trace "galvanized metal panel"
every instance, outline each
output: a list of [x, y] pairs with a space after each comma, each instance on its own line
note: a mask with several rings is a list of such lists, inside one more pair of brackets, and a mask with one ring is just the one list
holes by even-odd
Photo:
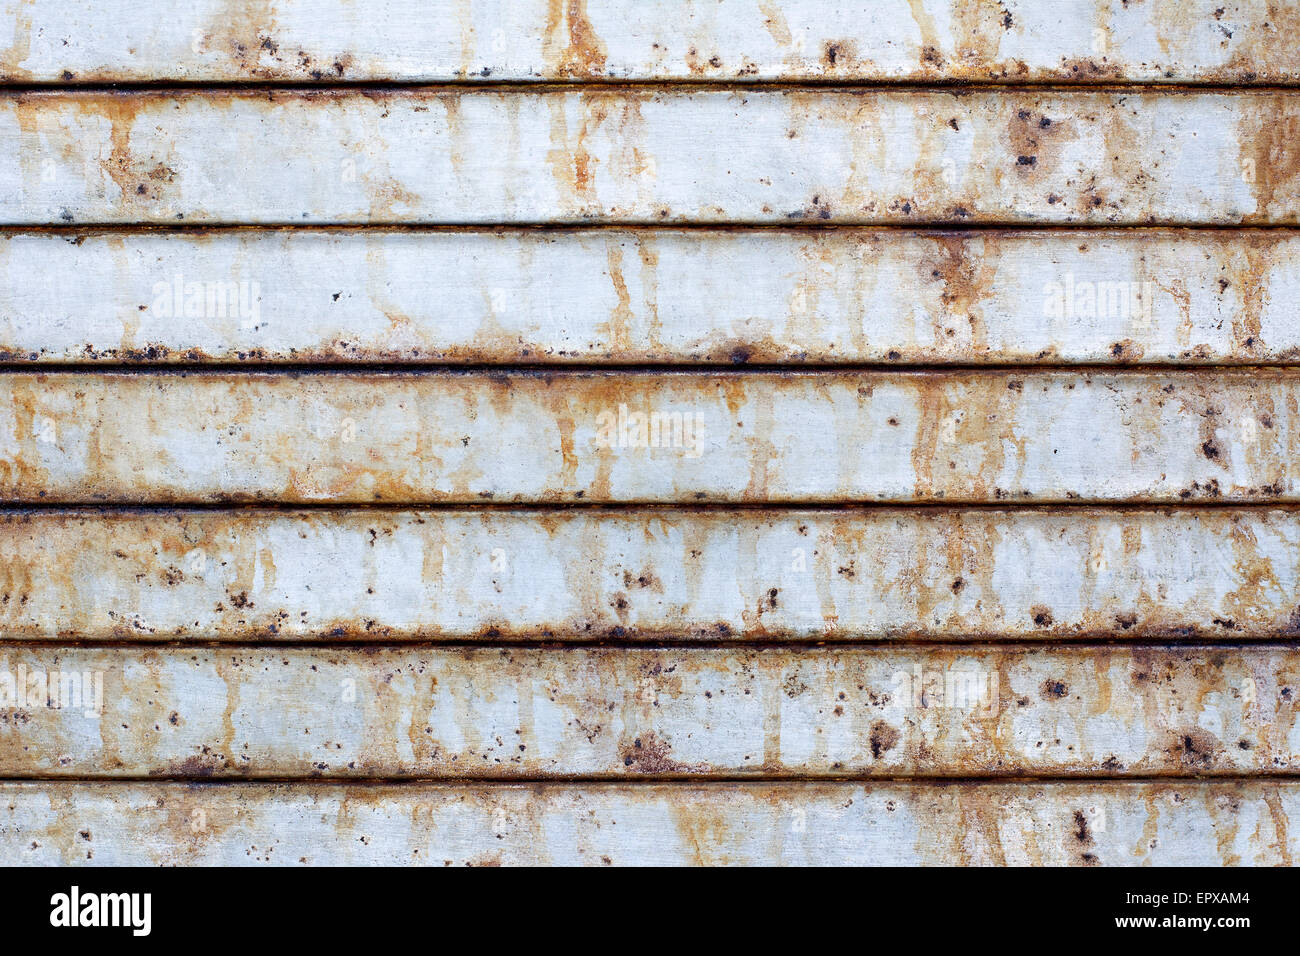
[[120, 223], [510, 223], [620, 221], [650, 223], [918, 223], [1295, 223], [1300, 200], [1300, 94], [1273, 92], [958, 91], [773, 89], [735, 92], [679, 89], [493, 89], [12, 93], [0, 99], [0, 222], [13, 224]]
[[0, 237], [0, 359], [12, 362], [412, 362], [524, 363], [621, 362], [1179, 363], [1291, 362], [1300, 356], [1300, 238], [1276, 231], [973, 231], [943, 234], [868, 229], [829, 231], [304, 231], [21, 233]]
[[1295, 501], [1300, 450], [1300, 373], [1291, 368], [1181, 372], [942, 372], [678, 373], [562, 372], [298, 373], [7, 373], [0, 383], [0, 497], [13, 502], [191, 502], [243, 500], [362, 502], [808, 502], [1180, 501], [1208, 497], [1239, 501]]
[[938, 511], [592, 511], [284, 512], [32, 513], [0, 517], [0, 634], [11, 640], [446, 640], [824, 640], [1117, 637], [1144, 639], [1300, 636], [1300, 513], [1288, 510]]
[[[1296, 502], [1297, 369], [738, 373], [546, 371], [0, 374], [0, 501], [36, 506], [0, 514], [0, 776], [45, 779], [0, 786], [0, 849], [22, 862], [643, 862], [1290, 863], [1300, 661], [1300, 508], [1151, 508], [1151, 504]], [[1295, 241], [1287, 231], [969, 231], [664, 229], [668, 226], [1295, 224], [1300, 201], [1300, 91], [832, 88], [839, 81], [1300, 83], [1296, 12], [1270, 4], [852, 2], [833, 10], [802, 0], [725, 0], [717, 4], [435, 3], [196, 3], [164, 16], [132, 4], [0, 0], [0, 82], [311, 81], [322, 88], [8, 92], [0, 96], [0, 224], [17, 225], [0, 245], [0, 359], [7, 362], [888, 363], [1293, 363], [1297, 353]], [[453, 510], [183, 510], [186, 503], [454, 504]], [[323, 88], [367, 79], [411, 81], [575, 80], [549, 87]], [[308, 785], [315, 778], [442, 779], [459, 785]], [[827, 504], [812, 510], [626, 507], [641, 504]], [[327, 227], [179, 232], [115, 227], [207, 224]], [[868, 501], [1045, 507], [849, 509]], [[1090, 783], [972, 782], [972, 777], [1091, 777]], [[50, 510], [66, 502], [158, 505], [140, 510]], [[1045, 643], [1115, 637], [1175, 646]], [[495, 229], [626, 223], [655, 229]], [[621, 510], [461, 506], [611, 504]], [[1187, 784], [1155, 777], [1272, 778]], [[688, 79], [657, 87], [584, 81]]]
[[74, 648], [6, 647], [0, 651], [0, 771], [6, 776], [479, 777], [753, 776], [1126, 776], [1276, 773], [1300, 771], [1300, 726], [1293, 700], [1300, 673], [1300, 655], [1294, 647], [1236, 646], [1166, 649], [1099, 646], [1058, 649], [991, 647], [751, 649], [513, 648]]
[[1063, 80], [1135, 79], [1144, 81], [1293, 82], [1300, 76], [1300, 62], [1293, 39], [1300, 25], [1290, 3], [1183, 0], [1177, 3], [1135, 3], [1100, 0], [965, 2], [950, 0], [861, 0], [831, 4], [802, 0], [641, 0], [625, 3], [548, 0], [371, 0], [362, 6], [341, 0], [280, 0], [274, 4], [204, 0], [163, 7], [121, 0], [10, 0], [1, 6], [0, 80], [53, 81], [183, 80], [224, 81], [255, 79], [317, 81], [372, 79], [489, 81], [571, 77], [652, 79]]
[[348, 786], [343, 785], [0, 783], [0, 854], [10, 862], [39, 865], [660, 865], [1289, 865], [1300, 851], [1289, 814], [1300, 811], [1300, 786], [1292, 782], [1167, 782], [975, 784], [836, 783], [472, 786], [418, 785]]

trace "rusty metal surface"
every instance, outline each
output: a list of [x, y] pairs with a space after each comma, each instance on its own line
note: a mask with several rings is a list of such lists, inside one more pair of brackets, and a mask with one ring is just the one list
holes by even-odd
[[1294, 40], [1300, 25], [1293, 4], [1212, 0], [1135, 3], [1112, 0], [978, 0], [857, 0], [832, 4], [803, 0], [701, 0], [616, 3], [556, 0], [370, 0], [362, 6], [342, 0], [282, 0], [270, 4], [239, 0], [197, 0], [166, 8], [127, 0], [9, 0], [0, 7], [0, 79], [26, 81], [219, 81], [458, 80], [481, 81], [580, 78], [664, 79], [981, 80], [1293, 82], [1300, 77], [1300, 60]]
[[10, 234], [0, 238], [0, 359], [12, 362], [217, 362], [680, 363], [1213, 363], [1292, 362], [1299, 356], [1300, 239], [1274, 231], [969, 231], [942, 234], [867, 229], [824, 232], [631, 230], [426, 232], [292, 230], [172, 233]]
[[0, 499], [32, 503], [270, 501], [289, 502], [854, 502], [1003, 502], [1138, 501], [1178, 503], [1202, 498], [1265, 502], [1295, 501], [1300, 446], [1300, 373], [1291, 368], [1195, 371], [1086, 371], [752, 373], [594, 372], [247, 373], [230, 372], [2, 374], [0, 382]]
[[676, 641], [799, 640], [1124, 638], [1134, 640], [1300, 637], [1300, 518], [1296, 511], [1203, 509], [1170, 511], [882, 510], [848, 512], [623, 510], [618, 512], [405, 511], [80, 513], [40, 512], [0, 518], [0, 633], [10, 640], [285, 640]]
[[128, 223], [517, 223], [619, 221], [649, 223], [951, 223], [1246, 224], [1295, 223], [1300, 190], [1300, 94], [1273, 91], [1199, 92], [1012, 90], [693, 90], [687, 87], [590, 90], [579, 88], [503, 89], [9, 93], [0, 99], [0, 224]]
[[0, 855], [11, 862], [36, 865], [669, 865], [1077, 865], [1081, 866], [1290, 865], [1299, 851], [1289, 817], [1300, 810], [1300, 790], [1291, 782], [1177, 782], [981, 784], [833, 783], [472, 786], [402, 785], [351, 787], [306, 782], [287, 785], [227, 784], [0, 784]]
[[[1299, 322], [1300, 260], [1293, 231], [1232, 228], [1300, 223], [1300, 89], [1300, 14], [1292, 3], [732, 0], [662, 3], [199, 0], [165, 12], [122, 0], [0, 0], [0, 219], [0, 416], [0, 505], [0, 587], [0, 859], [28, 863], [770, 863], [1291, 864], [1300, 734]], [[473, 364], [470, 369], [312, 368], [357, 363]], [[783, 370], [673, 369], [699, 364], [778, 364]], [[170, 363], [295, 367], [168, 370]], [[978, 369], [831, 369], [849, 363]]]
[[57, 648], [10, 646], [0, 650], [0, 762], [11, 775], [94, 777], [361, 777], [537, 778], [648, 776], [1127, 776], [1290, 773], [1300, 769], [1300, 726], [1293, 701], [1300, 678], [1300, 657], [1292, 646], [1234, 646], [1177, 648], [1077, 646], [1067, 648], [911, 647], [773, 649], [507, 648]]

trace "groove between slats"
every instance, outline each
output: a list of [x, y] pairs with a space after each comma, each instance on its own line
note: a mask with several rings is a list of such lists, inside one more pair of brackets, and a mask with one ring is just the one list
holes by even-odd
[[[572, 650], [596, 648], [613, 653], [621, 649], [682, 651], [695, 649], [714, 650], [721, 646], [747, 652], [786, 651], [793, 654], [829, 646], [842, 650], [914, 649], [923, 651], [950, 646], [974, 650], [1040, 648], [1047, 643], [1042, 636], [949, 633], [938, 637], [915, 636], [838, 638], [769, 636], [758, 638], [739, 636], [724, 642], [712, 637], [674, 638], [660, 635], [652, 639], [632, 637], [551, 632], [548, 636], [522, 638], [502, 635], [432, 639], [352, 634], [322, 638], [209, 638], [157, 639], [114, 636], [110, 639], [63, 636], [56, 643], [35, 638], [0, 638], [0, 647], [46, 653], [54, 646], [63, 649], [156, 651], [162, 649], [203, 652], [286, 650], [314, 651], [326, 647], [345, 651], [368, 652], [384, 649], [433, 650], [462, 649], [531, 650], [561, 653]], [[1154, 648], [1174, 651], [1213, 639], [1213, 635], [1193, 633], [1170, 636], [1130, 636], [1119, 627], [1109, 634], [1088, 633], [1051, 638], [1051, 647], [1096, 648], [1106, 651]], [[1295, 631], [1263, 636], [1234, 630], [1224, 642], [1234, 647], [1278, 648], [1297, 638]]]
[[48, 785], [51, 789], [89, 787], [124, 791], [142, 784], [163, 788], [177, 786], [215, 791], [258, 790], [292, 787], [307, 790], [326, 788], [347, 792], [378, 789], [395, 790], [499, 791], [526, 788], [534, 791], [568, 789], [648, 791], [670, 787], [695, 789], [780, 790], [797, 787], [842, 786], [860, 785], [879, 788], [896, 785], [931, 788], [1014, 788], [1035, 785], [1093, 786], [1110, 789], [1139, 786], [1208, 785], [1227, 787], [1252, 784], [1283, 786], [1300, 783], [1291, 774], [1264, 773], [1245, 775], [1222, 774], [1209, 777], [1184, 777], [1127, 775], [1123, 777], [1037, 774], [1030, 776], [976, 777], [950, 776], [946, 777], [856, 776], [777, 778], [717, 775], [706, 777], [666, 774], [660, 776], [607, 778], [573, 775], [562, 778], [533, 778], [516, 776], [476, 777], [471, 780], [421, 779], [383, 777], [351, 777], [336, 779], [267, 776], [254, 779], [204, 777], [200, 779], [160, 774], [103, 778], [69, 776], [49, 777], [0, 777], [0, 787]]
[[578, 501], [555, 503], [515, 503], [482, 501], [462, 504], [426, 504], [415, 507], [408, 503], [374, 502], [351, 504], [326, 501], [291, 503], [272, 502], [87, 504], [78, 502], [0, 505], [0, 516], [26, 517], [50, 514], [71, 515], [139, 516], [196, 513], [240, 515], [262, 515], [354, 513], [358, 515], [415, 512], [434, 514], [458, 513], [475, 514], [513, 513], [554, 516], [577, 514], [605, 515], [624, 513], [651, 516], [665, 512], [708, 515], [765, 512], [780, 513], [843, 513], [847, 515], [898, 512], [926, 515], [989, 512], [1023, 514], [1054, 514], [1101, 513], [1166, 515], [1179, 512], [1220, 511], [1231, 513], [1269, 512], [1290, 513], [1300, 509], [1300, 503], [1235, 501], [1209, 498], [1181, 500], [1176, 506], [1168, 503], [1067, 501], [1048, 504], [1009, 502], [967, 502], [959, 504], [864, 502], [842, 502], [812, 499], [795, 502], [716, 502], [598, 503]]
[[84, 237], [220, 237], [339, 234], [352, 236], [477, 234], [492, 235], [552, 235], [596, 236], [624, 232], [634, 235], [693, 233], [756, 235], [823, 236], [977, 235], [990, 232], [1014, 235], [1071, 233], [1086, 236], [1149, 234], [1155, 236], [1202, 235], [1284, 237], [1300, 231], [1300, 225], [1282, 222], [1243, 226], [1208, 223], [1161, 224], [1129, 223], [1066, 223], [1036, 222], [1031, 224], [990, 222], [878, 224], [843, 224], [831, 222], [675, 222], [669, 225], [652, 223], [593, 221], [574, 223], [550, 221], [408, 223], [390, 222], [373, 224], [340, 222], [218, 223], [176, 224], [145, 222], [125, 223], [83, 221], [72, 225], [47, 223], [26, 224], [0, 223], [0, 237], [54, 236], [73, 243]]
[[1071, 81], [1055, 80], [859, 80], [806, 78], [741, 81], [676, 77], [668, 79], [557, 80], [485, 80], [481, 79], [296, 81], [292, 79], [212, 81], [165, 80], [107, 81], [100, 80], [76, 81], [0, 82], [0, 94], [87, 93], [116, 92], [146, 94], [204, 91], [233, 94], [286, 92], [295, 93], [362, 92], [464, 92], [471, 91], [522, 92], [580, 91], [601, 92], [654, 92], [658, 91], [751, 93], [768, 91], [939, 92], [1114, 92], [1176, 94], [1294, 93], [1300, 86], [1300, 81], [1250, 82], [1194, 81], [1153, 83], [1144, 81], [1086, 80]]
[[126, 360], [48, 361], [8, 352], [9, 361], [0, 361], [0, 375], [43, 375], [64, 373], [102, 375], [215, 374], [275, 373], [290, 378], [305, 375], [438, 375], [458, 373], [544, 375], [567, 372], [628, 375], [694, 373], [703, 375], [730, 374], [897, 374], [904, 377], [935, 372], [966, 374], [1021, 374], [1038, 371], [1062, 372], [1084, 376], [1117, 372], [1169, 375], [1182, 371], [1296, 370], [1300, 363], [1290, 358], [1273, 361], [1215, 361], [1180, 364], [1169, 362], [1081, 362], [1037, 361], [1020, 364], [939, 362], [934, 364], [875, 362], [815, 363], [738, 362], [720, 359], [624, 364], [614, 361], [565, 361], [554, 364], [515, 362], [457, 362], [320, 360], [306, 363], [269, 361], [262, 355], [218, 361], [189, 359], [194, 353], [168, 353], [151, 360], [144, 349], [143, 353], [121, 352]]
[[721, 93], [742, 96], [758, 93], [863, 94], [943, 94], [963, 96], [975, 93], [995, 95], [1022, 94], [1060, 94], [1064, 95], [1123, 94], [1174, 97], [1182, 95], [1294, 95], [1300, 87], [1300, 80], [1284, 83], [1227, 83], [1217, 82], [1151, 83], [1135, 81], [930, 81], [863, 81], [820, 79], [737, 81], [675, 78], [658, 80], [529, 80], [507, 81], [456, 80], [414, 81], [246, 81], [212, 82], [162, 80], [125, 82], [0, 82], [0, 97], [32, 95], [107, 96], [119, 94], [145, 97], [202, 94], [236, 97], [246, 95], [262, 98], [275, 94], [308, 97], [320, 95], [456, 94], [586, 94], [627, 95]]

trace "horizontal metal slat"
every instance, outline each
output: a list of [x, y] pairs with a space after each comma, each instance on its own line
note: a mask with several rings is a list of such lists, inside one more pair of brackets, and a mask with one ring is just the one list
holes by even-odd
[[344, 786], [340, 785], [0, 783], [0, 852], [13, 863], [54, 865], [587, 865], [1108, 865], [1290, 865], [1299, 850], [1288, 816], [1300, 811], [1300, 784], [1271, 782], [1178, 782], [970, 784], [829, 784]]
[[0, 97], [0, 224], [123, 223], [640, 223], [897, 223], [1294, 224], [1300, 207], [1300, 95], [1284, 92], [945, 91], [788, 89], [739, 92], [674, 89], [457, 89], [354, 91], [35, 92]]
[[172, 503], [225, 501], [442, 503], [523, 502], [1068, 502], [1294, 501], [1300, 437], [1300, 371], [1288, 369], [1216, 370], [1196, 372], [938, 372], [690, 373], [550, 372], [241, 373], [8, 373], [0, 376], [0, 498], [14, 503]]
[[703, 363], [1278, 363], [1300, 358], [1300, 326], [1294, 305], [1300, 285], [1300, 238], [1278, 231], [976, 231], [944, 233], [843, 230], [810, 232], [673, 230], [569, 232], [248, 231], [181, 233], [23, 233], [0, 236], [0, 359], [18, 363], [188, 362]]
[[370, 0], [362, 7], [340, 0], [281, 0], [272, 6], [203, 0], [162, 8], [120, 0], [10, 0], [0, 7], [0, 24], [8, 24], [7, 51], [0, 59], [0, 79], [12, 81], [207, 81], [463, 80], [484, 81], [569, 78], [688, 79], [983, 80], [1295, 82], [1300, 66], [1293, 39], [1300, 26], [1289, 4], [1195, 0], [1171, 5], [1073, 0], [973, 4], [950, 0], [865, 0], [832, 4], [802, 0], [594, 3], [553, 0]]
[[999, 648], [946, 646], [813, 649], [465, 648], [7, 648], [0, 650], [0, 772], [7, 776], [140, 777], [144, 776], [544, 778], [646, 776], [1123, 776], [1290, 773], [1300, 768], [1294, 698], [1300, 678], [1300, 654], [1292, 646]]
[[37, 513], [0, 516], [0, 636], [30, 640], [504, 640], [864, 640], [911, 637], [1205, 639], [1300, 636], [1300, 512], [1196, 509], [1177, 511], [743, 511], [512, 512], [508, 511]]

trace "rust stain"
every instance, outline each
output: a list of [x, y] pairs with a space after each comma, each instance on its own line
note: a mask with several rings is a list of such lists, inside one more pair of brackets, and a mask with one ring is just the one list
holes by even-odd
[[[1296, 773], [1288, 743], [1297, 712], [1286, 696], [1297, 672], [1286, 652], [1253, 647], [1113, 648], [1115, 671], [1127, 674], [1136, 705], [1126, 710], [1100, 709], [1093, 649], [960, 648], [803, 650], [575, 648], [567, 651], [497, 648], [396, 649], [373, 647], [214, 652], [198, 649], [59, 651], [59, 667], [133, 680], [103, 695], [103, 720], [115, 727], [111, 751], [88, 745], [78, 730], [83, 714], [40, 705], [0, 709], [0, 756], [13, 773], [44, 776], [363, 777], [469, 779], [486, 777], [773, 776], [1013, 777], [1033, 774], [1115, 779], [1131, 775], [1188, 777]], [[1231, 692], [1256, 676], [1262, 724], [1242, 719]], [[222, 711], [195, 707], [193, 693], [218, 684], [226, 688]], [[351, 680], [357, 708], [330, 709], [331, 693]], [[31, 650], [7, 654], [8, 673], [39, 668]], [[253, 714], [267, 707], [278, 713], [278, 732], [266, 735]], [[753, 700], [752, 718], [738, 723], [727, 713]], [[533, 717], [539, 704], [554, 716], [542, 723]]]
[[[68, 513], [8, 518], [0, 526], [0, 623], [17, 640], [132, 640], [290, 638], [325, 641], [362, 639], [625, 640], [829, 639], [1014, 637], [1232, 640], [1240, 635], [1289, 637], [1297, 632], [1296, 561], [1277, 545], [1296, 534], [1283, 512], [1261, 515], [1203, 508], [1183, 518], [1078, 511], [1068, 520], [1044, 514], [891, 511], [866, 517], [658, 511], [609, 516], [561, 513], [394, 512], [386, 524], [365, 513], [221, 516], [181, 511], [173, 519], [127, 514], [108, 519]], [[502, 559], [520, 553], [556, 572], [570, 603], [556, 610], [509, 575], [492, 585], [474, 583], [460, 554], [492, 554], [500, 547]], [[1189, 554], [1214, 573], [1193, 588], [1158, 561], [1167, 553]], [[1006, 578], [1028, 563], [1048, 562], [1053, 570], [1024, 598], [1007, 591]], [[1109, 672], [1098, 671], [1098, 697], [1123, 708], [1129, 698], [1108, 691]], [[789, 568], [783, 575], [763, 570], [773, 539]], [[402, 555], [418, 555], [411, 573], [376, 575]], [[737, 608], [718, 603], [718, 591], [737, 594]], [[565, 426], [558, 427], [557, 457], [568, 443]], [[314, 576], [289, 575], [285, 568], [317, 568]], [[717, 583], [708, 590], [697, 585], [704, 573]], [[1064, 552], [1049, 542], [1077, 538]]]
[[780, 3], [775, 0], [759, 0], [758, 7], [764, 18], [764, 25], [774, 41], [782, 48], [788, 48], [792, 40], [792, 35]]
[[18, 0], [16, 8], [11, 4], [12, 14], [13, 42], [8, 48], [0, 52], [0, 74], [11, 80], [32, 79], [32, 72], [24, 65], [31, 52], [33, 28], [33, 16], [37, 0]]
[[[0, 492], [8, 502], [173, 505], [177, 511], [21, 512], [0, 516], [0, 615], [13, 661], [49, 646], [60, 663], [97, 668], [118, 682], [93, 740], [31, 700], [0, 708], [0, 765], [30, 777], [177, 777], [198, 783], [183, 801], [162, 782], [104, 802], [152, 800], [162, 826], [143, 840], [151, 862], [204, 859], [249, 823], [295, 835], [252, 788], [246, 817], [225, 805], [199, 837], [184, 818], [205, 778], [645, 779], [640, 790], [497, 791], [490, 830], [471, 820], [461, 863], [501, 866], [519, 855], [506, 830], [552, 852], [547, 806], [584, 831], [604, 864], [620, 856], [614, 821], [668, 818], [674, 859], [699, 864], [745, 860], [752, 830], [775, 834], [758, 857], [815, 855], [782, 825], [793, 794], [778, 778], [897, 777], [875, 786], [804, 784], [842, 836], [887, 833], [897, 854], [972, 864], [1152, 862], [1185, 830], [1192, 800], [1212, 823], [1194, 835], [1197, 858], [1289, 864], [1290, 783], [1210, 785], [1197, 778], [1296, 774], [1293, 647], [1232, 644], [1245, 636], [1291, 638], [1300, 630], [1294, 519], [1294, 484], [1300, 415], [1294, 369], [1184, 372], [1178, 363], [1295, 359], [1300, 346], [1277, 343], [1276, 239], [1246, 232], [1216, 237], [1218, 294], [1192, 274], [1152, 273], [1176, 320], [1177, 353], [1142, 330], [1105, 326], [1102, 363], [1174, 362], [1171, 372], [757, 372], [741, 374], [476, 369], [468, 374], [9, 375]], [[522, 94], [501, 93], [506, 169], [540, 156], [558, 201], [551, 216], [569, 221], [749, 217], [775, 223], [1003, 220], [1153, 223], [1167, 190], [1142, 112], [1156, 103], [1150, 91], [1083, 96], [1017, 91], [1007, 103], [962, 88], [922, 97], [903, 151], [884, 119], [895, 92], [786, 90], [773, 115], [788, 140], [843, 144], [835, 181], [779, 206], [672, 205], [658, 145], [659, 104], [699, 92], [608, 87], [546, 97], [547, 148], [523, 142]], [[1098, 360], [1061, 337], [1007, 347], [1006, 302], [1018, 302], [1015, 231], [919, 234], [905, 266], [840, 282], [839, 267], [889, 253], [884, 236], [811, 236], [786, 262], [792, 279], [757, 319], [706, 301], [699, 335], [683, 339], [678, 266], [648, 232], [601, 234], [592, 263], [608, 317], [575, 312], [569, 340], [518, 327], [496, 289], [474, 278], [485, 313], [464, 342], [420, 344], [422, 316], [391, 288], [389, 251], [367, 236], [365, 297], [387, 328], [364, 343], [341, 321], [332, 339], [277, 353], [238, 344], [240, 361], [415, 358], [499, 362], [563, 353], [624, 361], [800, 362], [868, 356], [872, 362]], [[183, 148], [144, 147], [185, 99], [114, 93], [14, 96], [23, 195], [36, 195], [43, 149], [73, 170], [89, 158], [102, 207], [136, 221], [168, 221], [204, 168], [182, 169]], [[367, 92], [206, 96], [221, 111], [254, 97], [258, 124], [290, 102], [342, 119], [373, 107], [342, 147], [374, 158], [359, 175], [367, 224], [441, 214], [374, 124], [439, 108], [453, 195], [472, 194], [481, 130], [461, 91]], [[921, 78], [1121, 80], [1135, 69], [1117, 51], [1129, 10], [1098, 9], [1106, 53], [1068, 55], [1049, 67], [1004, 56], [1003, 41], [1025, 29], [1013, 4], [978, 0], [937, 21], [935, 3], [909, 0]], [[1226, 190], [1189, 214], [1199, 223], [1288, 223], [1300, 207], [1300, 122], [1285, 93], [1238, 93], [1233, 119], [1249, 190]], [[228, 0], [195, 49], [237, 78], [359, 79], [384, 62], [299, 48], [267, 5]], [[1189, 67], [1186, 38], [1211, 25], [1192, 7], [1150, 0], [1164, 76], [1229, 76], [1247, 83], [1297, 70], [1273, 34], [1300, 31], [1300, 13], [1268, 5], [1266, 29], [1222, 30], [1223, 65]], [[547, 0], [541, 77], [580, 80], [635, 73], [622, 40], [584, 0]], [[707, 413], [715, 459], [702, 465], [660, 447], [640, 459], [591, 439], [597, 413], [674, 406]], [[374, 811], [398, 807], [415, 833], [438, 833], [439, 809], [390, 791], [297, 786], [294, 799], [324, 801], [308, 822], [368, 848]], [[878, 75], [874, 37], [826, 34], [804, 52], [779, 2], [757, 4], [787, 77]], [[79, 360], [204, 362], [218, 352], [150, 339], [141, 313], [125, 310], [109, 344], [87, 345]], [[761, 68], [708, 25], [675, 52], [693, 79]], [[457, 503], [460, 511], [182, 512], [192, 503]], [[568, 505], [802, 504], [808, 497], [841, 510], [579, 512]], [[97, 810], [57, 847], [62, 862], [88, 860], [112, 824]], [[487, 75], [467, 5], [456, 16], [456, 76]], [[763, 779], [741, 817], [735, 792], [648, 783], [651, 777]], [[25, 78], [36, 28], [26, 0], [0, 73]], [[981, 712], [950, 703], [952, 677], [975, 673], [994, 689]], [[880, 343], [871, 317], [906, 310], [911, 335]], [[960, 186], [934, 160], [966, 149], [997, 164], [967, 163]], [[355, 714], [318, 703], [349, 679], [362, 687]], [[901, 277], [934, 305], [871, 296]], [[47, 797], [70, 821], [95, 784]], [[535, 182], [505, 184], [506, 219], [529, 203]], [[262, 649], [182, 647], [185, 638], [263, 640]], [[378, 835], [414, 858], [439, 847], [392, 831]], [[1151, 510], [1222, 497], [1251, 509]], [[719, 647], [609, 647], [604, 643], [685, 639]], [[482, 816], [485, 794], [457, 785], [461, 811]], [[1108, 783], [1131, 776], [1187, 778], [1123, 791]], [[1142, 505], [1142, 510], [1050, 510], [1063, 502]], [[882, 638], [904, 643], [834, 649], [802, 644]], [[0, 348], [4, 360], [44, 354], [17, 338]], [[122, 236], [108, 248], [120, 272], [136, 261]], [[733, 163], [767, 190], [781, 171]], [[1006, 505], [1001, 511], [912, 508], [945, 502]], [[410, 638], [488, 643], [489, 647], [399, 645]], [[78, 142], [78, 125], [99, 129], [99, 156]], [[896, 162], [912, 168], [886, 193], [878, 183]], [[475, 506], [514, 503], [565, 507], [514, 513]], [[1124, 261], [1146, 276], [1148, 249], [1128, 249]], [[1030, 777], [996, 791], [966, 778]], [[1094, 807], [1109, 799], [1116, 827], [1098, 827]], [[1079, 785], [1033, 783], [1034, 775], [1089, 778]], [[1074, 236], [1080, 256], [1109, 238]], [[525, 269], [503, 284], [533, 294]], [[279, 722], [271, 734], [250, 715], [271, 711]], [[1072, 646], [1055, 638], [1144, 642]], [[792, 639], [800, 648], [726, 645]], [[1039, 646], [961, 641], [1036, 638]], [[321, 643], [277, 651], [282, 637]], [[125, 639], [158, 647], [94, 648]], [[719, 117], [750, 101], [736, 92]], [[905, 507], [858, 512], [876, 500]]]
[[615, 240], [608, 242], [608, 269], [609, 277], [617, 297], [617, 301], [608, 321], [604, 326], [604, 331], [611, 350], [623, 350], [630, 346], [632, 316], [631, 300], [623, 272], [623, 245]]
[[1254, 212], [1246, 218], [1250, 222], [1295, 222], [1300, 216], [1300, 117], [1260, 111], [1256, 117], [1257, 129], [1252, 140], [1243, 143], [1243, 175], [1248, 175], [1256, 199]]
[[943, 236], [935, 238], [936, 256], [920, 261], [919, 268], [923, 280], [941, 282], [943, 287], [940, 297], [946, 319], [966, 322], [962, 337], [969, 339], [972, 354], [984, 354], [989, 350], [987, 328], [979, 307], [980, 301], [991, 293], [997, 273], [995, 266], [982, 256], [974, 254], [969, 239], [959, 236]]
[[544, 35], [544, 56], [548, 65], [557, 76], [596, 78], [605, 72], [606, 54], [604, 45], [593, 29], [588, 18], [586, 0], [547, 0], [547, 16]]

